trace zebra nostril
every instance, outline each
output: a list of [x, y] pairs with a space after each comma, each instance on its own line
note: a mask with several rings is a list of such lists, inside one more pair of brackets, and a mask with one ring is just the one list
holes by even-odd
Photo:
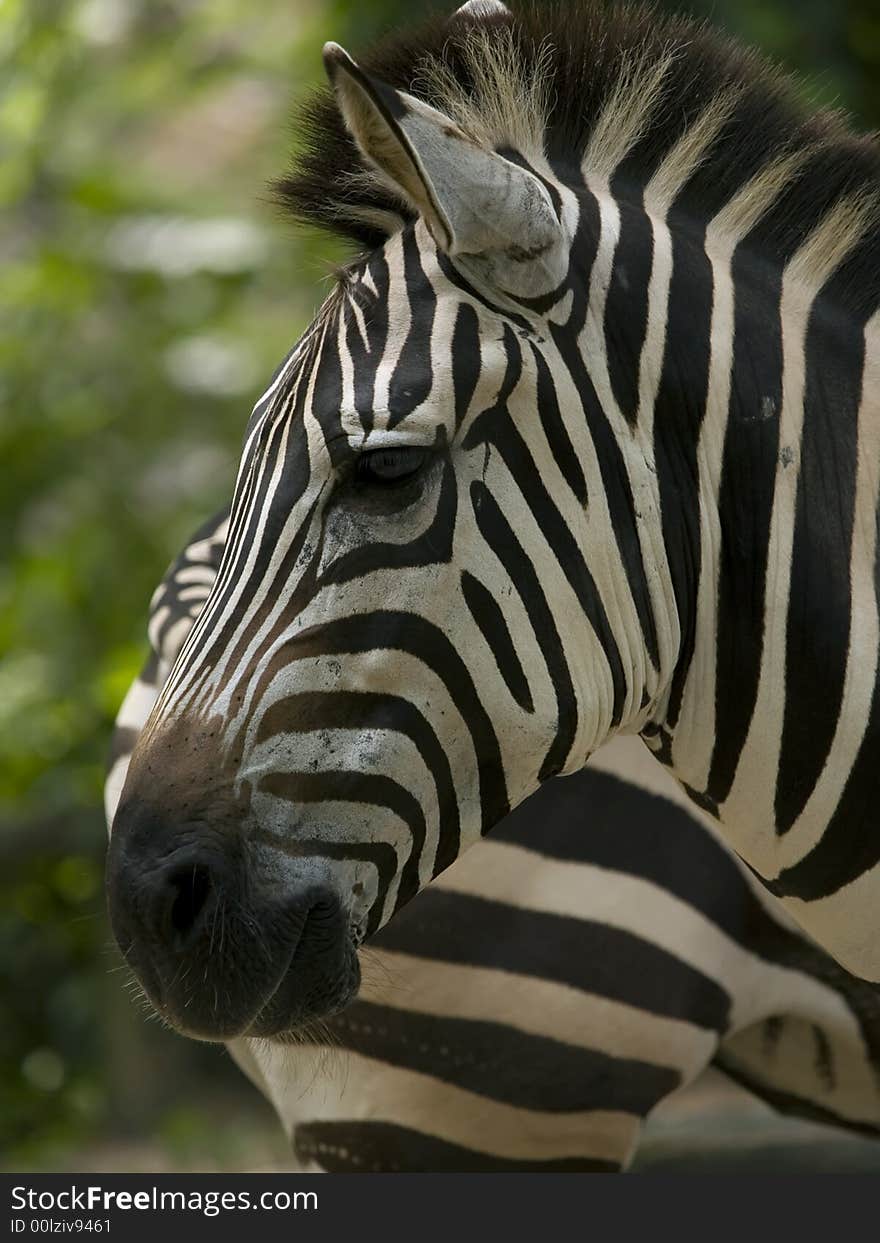
[[176, 949], [184, 948], [199, 925], [201, 915], [214, 887], [209, 869], [203, 865], [193, 864], [176, 869], [168, 876], [166, 882], [172, 895], [169, 914], [171, 938]]

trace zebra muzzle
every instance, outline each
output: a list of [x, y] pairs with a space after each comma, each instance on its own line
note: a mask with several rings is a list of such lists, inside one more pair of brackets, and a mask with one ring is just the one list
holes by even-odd
[[107, 869], [108, 904], [115, 939], [153, 1006], [178, 1031], [200, 1039], [225, 1040], [242, 1035], [283, 1037], [302, 1025], [339, 1010], [355, 996], [359, 983], [358, 962], [347, 910], [330, 884], [322, 881], [315, 868], [281, 878], [266, 873], [242, 850], [240, 835], [207, 830], [204, 824], [164, 829], [154, 811], [131, 803], [121, 807], [114, 824]]

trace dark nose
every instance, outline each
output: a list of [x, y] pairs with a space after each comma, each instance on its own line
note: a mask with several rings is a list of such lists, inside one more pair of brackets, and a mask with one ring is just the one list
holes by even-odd
[[108, 906], [115, 939], [153, 1004], [180, 1031], [207, 1039], [227, 1039], [246, 1032], [270, 1036], [345, 1005], [357, 989], [357, 968], [346, 912], [331, 888], [304, 877], [260, 875], [243, 846], [241, 828], [223, 827], [220, 816], [194, 825], [177, 824], [140, 801], [123, 803], [114, 822], [107, 867]]
[[197, 949], [207, 921], [218, 918], [223, 904], [222, 895], [233, 893], [226, 861], [209, 851], [183, 847], [162, 862], [148, 864], [116, 851], [114, 862], [122, 855], [122, 868], [111, 869], [111, 894], [124, 896], [121, 904], [111, 900], [112, 918], [115, 926], [119, 921], [135, 940], [154, 946], [157, 959], [165, 949], [172, 955], [182, 955]]

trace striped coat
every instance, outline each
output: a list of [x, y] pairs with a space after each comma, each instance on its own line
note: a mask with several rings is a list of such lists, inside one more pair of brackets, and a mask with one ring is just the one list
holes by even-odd
[[[357, 1002], [289, 1045], [245, 1038], [230, 1042], [231, 1053], [276, 1109], [303, 1166], [331, 1170], [615, 1170], [625, 1167], [637, 1149], [642, 1123], [653, 1108], [712, 1063], [779, 1110], [880, 1135], [880, 1003], [873, 988], [849, 977], [796, 929], [635, 740], [618, 740], [601, 751], [583, 773], [549, 783], [417, 897], [361, 951], [364, 982]], [[107, 816], [111, 819], [129, 754], [165, 673], [210, 590], [225, 538], [225, 519], [206, 524], [171, 569], [154, 596], [149, 623], [153, 655], [120, 710], [107, 789]]]
[[[154, 1003], [178, 1029], [206, 1036], [283, 1034], [350, 1001], [358, 987], [357, 946], [552, 776], [575, 773], [612, 736], [638, 733], [802, 928], [853, 973], [880, 982], [878, 784], [880, 748], [880, 596], [877, 571], [880, 420], [880, 149], [841, 119], [808, 109], [789, 83], [750, 54], [688, 21], [599, 3], [480, 0], [353, 59], [334, 43], [324, 49], [331, 87], [306, 106], [296, 164], [279, 193], [294, 215], [343, 234], [361, 249], [256, 404], [245, 435], [223, 566], [138, 741], [113, 829], [107, 879], [114, 933]], [[237, 931], [225, 960], [212, 952], [210, 925], [222, 910]], [[273, 919], [279, 947], [270, 954], [259, 921]], [[184, 941], [198, 969], [179, 970]]]

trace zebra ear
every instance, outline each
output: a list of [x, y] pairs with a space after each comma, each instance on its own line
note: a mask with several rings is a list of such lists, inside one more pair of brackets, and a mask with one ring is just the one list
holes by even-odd
[[470, 138], [445, 114], [365, 73], [338, 44], [328, 43], [324, 49], [325, 65], [347, 127], [365, 158], [382, 172], [425, 221], [439, 249], [453, 256], [499, 255], [513, 265], [539, 259], [561, 239], [562, 230], [548, 192], [537, 176]]
[[475, 19], [510, 16], [510, 10], [499, 0], [468, 0], [454, 12], [453, 17], [467, 17]]

